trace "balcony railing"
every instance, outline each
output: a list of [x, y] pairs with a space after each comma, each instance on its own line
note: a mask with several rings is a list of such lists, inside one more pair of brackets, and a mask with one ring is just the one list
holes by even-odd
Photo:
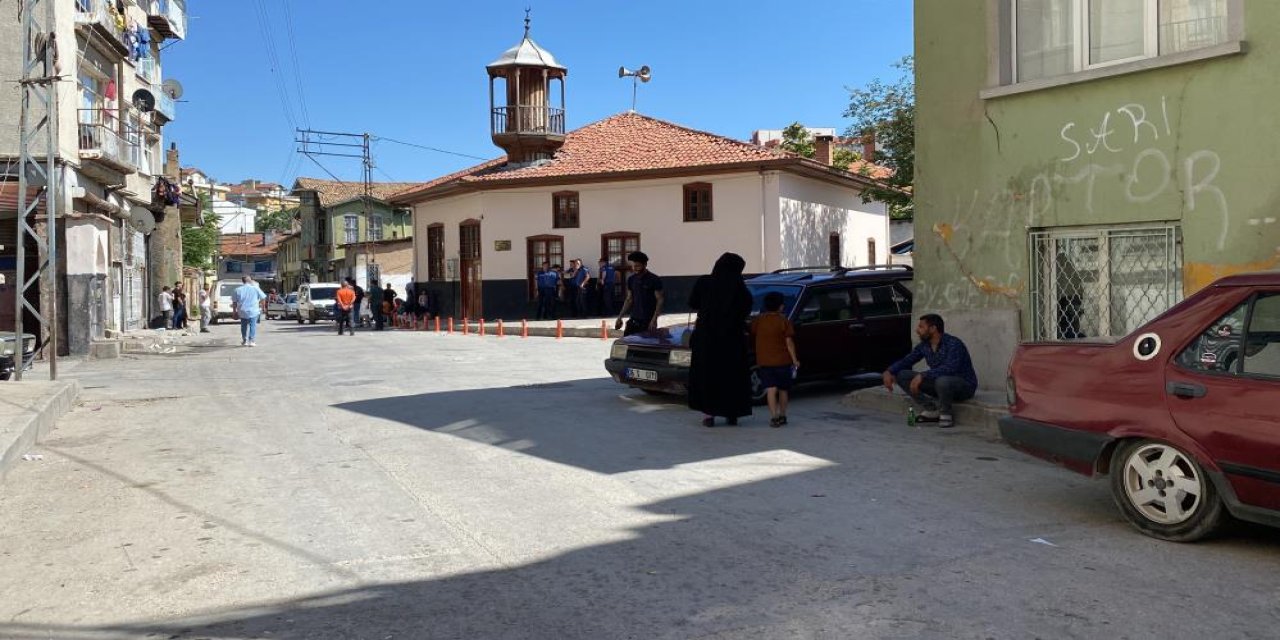
[[135, 62], [135, 72], [138, 77], [154, 87], [159, 87], [162, 81], [162, 76], [160, 68], [155, 58], [148, 57], [139, 59]]
[[148, 8], [148, 24], [158, 33], [166, 38], [185, 39], [187, 28], [187, 17], [184, 0], [150, 0]]
[[511, 105], [503, 107], [494, 107], [491, 119], [491, 134], [496, 135], [553, 135], [564, 136], [565, 130], [564, 109], [537, 105]]
[[75, 18], [77, 26], [91, 29], [103, 38], [106, 43], [117, 53], [123, 56], [129, 55], [129, 48], [125, 41], [124, 32], [126, 21], [125, 17], [116, 11], [114, 3], [108, 0], [74, 0], [75, 8]]
[[106, 109], [79, 109], [78, 114], [78, 146], [81, 159], [101, 162], [123, 172], [132, 173], [141, 162], [141, 153], [138, 142], [139, 136], [135, 129], [122, 123], [119, 112]]
[[157, 100], [155, 112], [167, 122], [172, 121], [176, 118], [176, 102], [172, 97], [161, 90], [155, 92]]

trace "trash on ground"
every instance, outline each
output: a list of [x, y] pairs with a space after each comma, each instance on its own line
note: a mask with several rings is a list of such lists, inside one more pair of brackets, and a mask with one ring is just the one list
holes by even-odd
[[42, 461], [44, 458], [42, 454], [24, 454], [21, 458], [25, 461]]
[[1054, 547], [1059, 546], [1055, 544], [1042, 538], [1036, 538], [1029, 541], [1034, 543]]

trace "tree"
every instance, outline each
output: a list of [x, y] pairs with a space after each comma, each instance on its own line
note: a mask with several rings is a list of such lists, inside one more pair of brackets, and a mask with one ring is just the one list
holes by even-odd
[[804, 126], [799, 122], [794, 122], [783, 130], [780, 148], [806, 158], [813, 158], [816, 152], [812, 137]]
[[832, 166], [842, 170], [847, 171], [854, 162], [861, 160], [861, 155], [854, 151], [842, 147], [838, 147], [833, 151]]
[[204, 207], [204, 198], [201, 196], [201, 208], [204, 212], [202, 225], [195, 227], [184, 227], [182, 231], [183, 253], [183, 262], [185, 266], [204, 268], [212, 266], [214, 254], [217, 248], [220, 234], [219, 218]]
[[863, 192], [863, 201], [876, 200], [886, 202], [893, 218], [910, 218], [913, 213], [915, 91], [914, 93], [914, 61], [912, 56], [906, 56], [893, 66], [903, 73], [896, 82], [887, 85], [878, 78], [873, 80], [864, 88], [850, 89], [850, 104], [844, 115], [853, 120], [845, 135], [856, 138], [874, 135], [878, 152], [873, 163], [892, 170], [892, 175], [882, 181], [886, 187], [873, 187]]
[[260, 232], [269, 230], [280, 232], [288, 232], [292, 230], [293, 219], [297, 211], [296, 207], [293, 209], [280, 209], [274, 210], [262, 209], [258, 210], [255, 219], [255, 229]]

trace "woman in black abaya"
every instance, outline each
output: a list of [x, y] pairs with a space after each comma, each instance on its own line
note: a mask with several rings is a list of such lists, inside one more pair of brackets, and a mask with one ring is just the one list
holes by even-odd
[[747, 353], [746, 320], [752, 308], [752, 298], [741, 277], [746, 263], [738, 254], [725, 253], [717, 261], [711, 275], [698, 278], [690, 297], [689, 306], [699, 313], [691, 342], [692, 354], [689, 383], [689, 407], [704, 413], [703, 426], [714, 427], [715, 417], [725, 417], [729, 425], [737, 425], [737, 418], [751, 415], [750, 373]]

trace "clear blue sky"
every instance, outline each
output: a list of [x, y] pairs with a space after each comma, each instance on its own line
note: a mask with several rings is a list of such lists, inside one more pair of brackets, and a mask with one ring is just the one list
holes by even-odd
[[[178, 142], [184, 166], [199, 166], [220, 181], [234, 182], [251, 177], [290, 184], [297, 175], [324, 177], [322, 169], [294, 152], [293, 129], [280, 94], [282, 84], [296, 125], [334, 131], [363, 132], [488, 158], [502, 154], [488, 139], [486, 65], [521, 39], [525, 6], [533, 7], [532, 38], [570, 69], [566, 84], [568, 126], [573, 129], [630, 108], [631, 81], [616, 78], [618, 65], [652, 67], [653, 82], [641, 86], [640, 113], [743, 140], [755, 129], [777, 129], [797, 120], [811, 126], [845, 127], [846, 87], [861, 86], [874, 77], [896, 78], [892, 63], [912, 51], [912, 0], [806, 0], [791, 3], [759, 0], [572, 0], [480, 0], [442, 2], [397, 0], [189, 0], [189, 37], [164, 51], [165, 72], [186, 86], [176, 121], [165, 129], [166, 142]], [[375, 180], [426, 180], [474, 164], [474, 160], [384, 142], [375, 145]], [[323, 163], [342, 179], [360, 179], [359, 161], [328, 157]], [[273, 70], [258, 7], [264, 8], [279, 64]], [[288, 2], [297, 57], [296, 71], [284, 4]]]

